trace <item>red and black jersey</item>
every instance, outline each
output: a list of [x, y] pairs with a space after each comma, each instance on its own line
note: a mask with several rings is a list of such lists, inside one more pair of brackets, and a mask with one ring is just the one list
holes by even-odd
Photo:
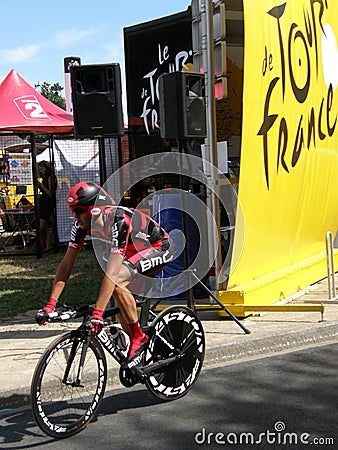
[[90, 235], [90, 230], [87, 230], [81, 229], [76, 221], [74, 221], [71, 231], [71, 234], [68, 246], [79, 250], [82, 248], [86, 235]]
[[[103, 223], [104, 221], [103, 235], [97, 236], [93, 233], [94, 236], [111, 244], [111, 251], [123, 255], [138, 253], [150, 248], [161, 248], [162, 240], [168, 239], [168, 235], [164, 229], [150, 217], [139, 211], [134, 209], [118, 206], [109, 206], [102, 212]], [[69, 246], [74, 248], [81, 249], [83, 245], [86, 235], [92, 235], [91, 230], [85, 230], [80, 228], [76, 222], [75, 222], [72, 228]]]

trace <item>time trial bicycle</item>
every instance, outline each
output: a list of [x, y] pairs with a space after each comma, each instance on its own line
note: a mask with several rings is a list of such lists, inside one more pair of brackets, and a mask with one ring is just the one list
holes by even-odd
[[82, 318], [80, 325], [74, 330], [66, 332], [55, 339], [45, 350], [36, 366], [31, 385], [31, 404], [34, 417], [41, 430], [53, 438], [65, 438], [73, 435], [84, 429], [94, 417], [104, 396], [108, 375], [107, 361], [104, 349], [120, 365], [119, 378], [123, 386], [130, 387], [142, 382], [151, 393], [162, 400], [173, 400], [184, 396], [191, 388], [196, 381], [202, 368], [205, 350], [205, 338], [202, 324], [192, 309], [184, 306], [171, 306], [158, 313], [149, 307], [150, 300], [140, 302], [142, 319], [140, 324], [149, 337], [149, 344], [144, 354], [142, 364], [132, 369], [124, 369], [123, 364], [126, 359], [126, 355], [111, 334], [112, 318], [120, 312], [117, 306], [104, 311], [105, 327], [93, 338], [86, 326], [92, 310], [90, 305], [75, 306], [65, 305], [62, 310], [50, 314], [50, 322], [62, 322], [72, 319]]

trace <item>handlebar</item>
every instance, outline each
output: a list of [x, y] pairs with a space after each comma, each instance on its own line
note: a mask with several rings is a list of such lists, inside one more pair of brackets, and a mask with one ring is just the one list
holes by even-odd
[[49, 313], [50, 322], [62, 322], [68, 320], [72, 318], [76, 318], [83, 317], [89, 314], [92, 308], [88, 305], [79, 305], [81, 306], [74, 305], [70, 305], [66, 304], [62, 306], [64, 309], [60, 311], [54, 311], [53, 313]]

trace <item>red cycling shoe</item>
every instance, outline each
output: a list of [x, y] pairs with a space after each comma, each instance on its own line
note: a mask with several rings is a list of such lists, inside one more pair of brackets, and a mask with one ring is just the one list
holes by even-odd
[[142, 361], [143, 354], [146, 349], [148, 345], [149, 340], [148, 336], [144, 334], [142, 338], [137, 340], [132, 341], [130, 347], [127, 358], [127, 360], [124, 364], [125, 369], [126, 368], [131, 369], [139, 365]]

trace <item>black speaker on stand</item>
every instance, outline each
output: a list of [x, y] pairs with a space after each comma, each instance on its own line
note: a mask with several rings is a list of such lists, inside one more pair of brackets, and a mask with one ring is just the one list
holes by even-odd
[[[180, 169], [183, 162], [183, 141], [197, 139], [202, 139], [207, 136], [206, 119], [205, 88], [204, 74], [186, 72], [174, 72], [161, 75], [159, 79], [159, 98], [160, 132], [162, 138], [167, 139], [177, 139], [179, 150], [178, 168], [180, 189], [183, 193], [184, 188], [182, 175]], [[180, 199], [182, 216], [182, 231], [188, 240], [185, 195], [181, 195]], [[187, 298], [187, 306], [193, 309], [195, 308], [193, 290], [191, 286], [191, 279], [186, 280], [188, 297]], [[187, 240], [184, 249], [184, 261], [185, 269], [189, 268], [189, 253]]]
[[160, 123], [161, 137], [167, 139], [202, 139], [206, 137], [206, 118], [205, 89], [204, 74], [186, 72], [174, 72], [161, 75], [159, 79], [159, 101]]
[[90, 65], [78, 65], [70, 67], [74, 124], [74, 135], [78, 138], [113, 137], [122, 136], [124, 133], [122, 103], [121, 76], [119, 63], [112, 64]]

